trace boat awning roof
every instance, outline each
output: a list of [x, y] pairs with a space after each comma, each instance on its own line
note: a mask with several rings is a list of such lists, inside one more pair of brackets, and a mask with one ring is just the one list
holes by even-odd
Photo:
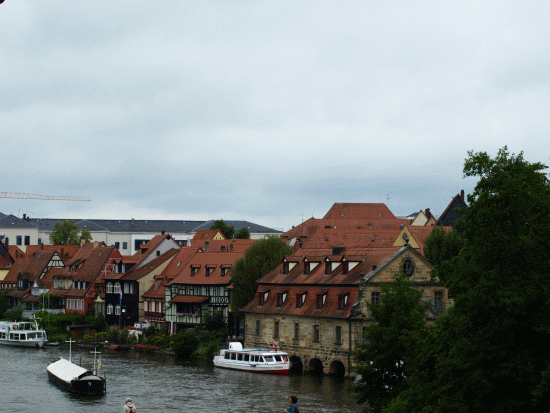
[[201, 303], [205, 302], [209, 300], [209, 297], [199, 296], [187, 296], [177, 295], [171, 299], [170, 302], [173, 303]]
[[87, 372], [87, 369], [72, 363], [65, 359], [61, 358], [61, 359], [48, 365], [47, 370], [62, 380], [70, 383], [70, 381], [77, 378], [83, 374]]

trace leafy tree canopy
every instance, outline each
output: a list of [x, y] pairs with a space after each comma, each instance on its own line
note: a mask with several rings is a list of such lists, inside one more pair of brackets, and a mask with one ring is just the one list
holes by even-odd
[[361, 378], [359, 383], [354, 386], [354, 390], [359, 403], [367, 403], [374, 411], [378, 411], [408, 387], [406, 380], [409, 355], [414, 335], [419, 333], [425, 329], [425, 313], [428, 303], [422, 301], [422, 290], [412, 289], [412, 281], [402, 272], [395, 274], [393, 283], [381, 285], [381, 295], [379, 303], [366, 303], [377, 323], [369, 326], [364, 334], [367, 344], [359, 344], [356, 351], [358, 362], [357, 370]]
[[451, 259], [457, 255], [462, 247], [463, 241], [459, 231], [454, 229], [448, 232], [440, 227], [435, 227], [430, 234], [425, 240], [425, 244], [423, 250], [425, 256], [432, 265], [437, 266], [447, 260]]
[[235, 234], [235, 229], [232, 225], [228, 225], [223, 219], [218, 219], [220, 220], [213, 221], [215, 222], [211, 225], [210, 230], [216, 229], [220, 229], [224, 235], [227, 239], [231, 239]]
[[0, 292], [0, 319], [2, 319], [7, 311], [10, 309], [10, 302], [9, 297], [4, 293], [6, 292]]
[[550, 187], [544, 164], [526, 162], [521, 154], [511, 156], [505, 146], [494, 159], [484, 152], [476, 153], [470, 151], [464, 165], [464, 176], [480, 177], [459, 223], [459, 230], [464, 243], [458, 255], [441, 263], [436, 270], [441, 281], [447, 286], [454, 301], [454, 306], [446, 317], [439, 318], [418, 355], [415, 366], [408, 380], [411, 390], [403, 394], [401, 400], [407, 402], [407, 411], [506, 412], [531, 411], [547, 413], [550, 409], [550, 301], [550, 278], [548, 274], [550, 259]]
[[240, 239], [250, 239], [250, 232], [248, 228], [246, 227], [242, 227], [242, 228], [238, 230], [235, 234], [235, 238]]
[[285, 243], [280, 237], [273, 235], [260, 240], [256, 241], [245, 251], [244, 256], [236, 261], [231, 270], [232, 290], [232, 301], [231, 306], [233, 311], [237, 311], [244, 307], [254, 298], [257, 288], [256, 281], [277, 267], [281, 262], [284, 257], [292, 252], [292, 248]]
[[81, 231], [74, 221], [70, 220], [65, 221], [56, 223], [54, 230], [50, 234], [50, 243], [54, 245], [79, 245], [82, 238], [87, 243], [91, 242], [92, 238], [90, 233], [86, 228]]

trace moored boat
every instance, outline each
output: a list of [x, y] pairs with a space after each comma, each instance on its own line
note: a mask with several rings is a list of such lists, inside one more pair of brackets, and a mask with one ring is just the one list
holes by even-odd
[[46, 331], [40, 328], [36, 319], [32, 321], [16, 322], [0, 321], [0, 345], [23, 347], [40, 348], [44, 347], [47, 340], [47, 335]]
[[[68, 360], [63, 358], [51, 363], [47, 367], [47, 371], [49, 380], [63, 389], [73, 393], [77, 393], [89, 395], [100, 395], [106, 393], [106, 379], [98, 375], [96, 369], [96, 355], [100, 353], [94, 352], [94, 366], [93, 370], [89, 370], [81, 366], [72, 363], [70, 355]], [[98, 363], [98, 368], [100, 367]]]
[[219, 354], [215, 356], [213, 361], [215, 366], [225, 368], [253, 372], [279, 374], [288, 374], [290, 369], [290, 361], [286, 352], [278, 351], [275, 345], [273, 349], [263, 349], [259, 348], [251, 349], [243, 349], [241, 342], [229, 342], [229, 349], [222, 349]]

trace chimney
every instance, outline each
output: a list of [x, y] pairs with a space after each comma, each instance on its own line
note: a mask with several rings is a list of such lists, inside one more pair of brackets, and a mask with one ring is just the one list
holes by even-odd
[[9, 254], [9, 239], [10, 238], [6, 237], [4, 239], [4, 245], [6, 249], [6, 250]]
[[431, 216], [430, 208], [426, 208], [425, 213], [426, 217], [428, 218], [432, 217]]
[[80, 247], [83, 247], [85, 244], [85, 239], [81, 239], [80, 242]]
[[27, 220], [25, 219], [27, 218], [25, 212], [23, 215], [23, 220]]
[[98, 242], [94, 242], [93, 244], [93, 248], [96, 249], [98, 246]]
[[464, 202], [464, 191], [462, 188], [460, 195], [461, 198]]

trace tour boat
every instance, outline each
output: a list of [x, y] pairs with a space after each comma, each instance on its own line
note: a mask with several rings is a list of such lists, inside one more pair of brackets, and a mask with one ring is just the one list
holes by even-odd
[[[73, 393], [89, 395], [100, 395], [106, 393], [106, 379], [98, 375], [96, 369], [96, 357], [98, 353], [94, 349], [94, 365], [93, 370], [89, 370], [81, 366], [72, 363], [70, 353], [69, 360], [63, 358], [51, 363], [47, 367], [47, 371], [49, 380], [63, 389]], [[97, 368], [101, 368], [99, 362]]]
[[39, 328], [36, 318], [32, 322], [16, 322], [0, 321], [0, 345], [16, 346], [23, 347], [42, 348], [47, 340], [47, 334], [45, 330]]
[[272, 349], [263, 349], [259, 348], [253, 349], [243, 349], [241, 342], [229, 342], [229, 349], [222, 349], [219, 354], [215, 356], [213, 361], [215, 366], [225, 368], [245, 371], [266, 373], [279, 374], [288, 374], [290, 369], [290, 362], [286, 352], [278, 351], [275, 344]]

